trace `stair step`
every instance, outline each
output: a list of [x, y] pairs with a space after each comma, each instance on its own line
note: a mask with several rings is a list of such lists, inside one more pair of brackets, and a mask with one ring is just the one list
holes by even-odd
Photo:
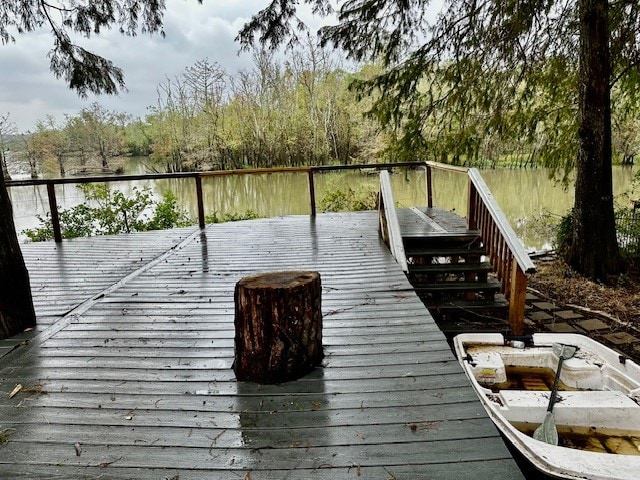
[[409, 273], [421, 274], [436, 273], [434, 274], [453, 273], [467, 273], [489, 272], [493, 269], [489, 262], [475, 263], [469, 263], [463, 262], [461, 263], [448, 263], [426, 264], [409, 264]]
[[500, 283], [491, 281], [487, 282], [474, 282], [452, 281], [451, 282], [421, 283], [413, 286], [417, 293], [457, 292], [497, 292], [500, 288]]
[[456, 310], [476, 312], [506, 312], [508, 309], [508, 302], [503, 295], [500, 294], [495, 296], [495, 300], [464, 300], [460, 299], [440, 302], [436, 301], [431, 302], [427, 301], [426, 304], [428, 309], [434, 309], [440, 312], [447, 312]]
[[462, 333], [499, 333], [505, 335], [510, 334], [510, 329], [506, 321], [501, 322], [495, 321], [496, 322], [479, 321], [473, 322], [444, 320], [437, 323], [440, 329], [446, 337], [449, 342], [453, 344], [453, 338]]
[[405, 247], [420, 246], [458, 246], [475, 243], [481, 240], [480, 232], [476, 231], [467, 231], [469, 232], [453, 233], [445, 233], [432, 236], [416, 235], [403, 235], [403, 240]]
[[486, 255], [486, 251], [483, 247], [461, 248], [457, 248], [449, 246], [440, 248], [427, 246], [425, 247], [417, 247], [405, 246], [405, 251], [407, 256], [418, 257], [422, 256], [427, 257], [458, 257], [479, 256]]
[[494, 300], [469, 300], [440, 301], [429, 299], [424, 301], [425, 305], [429, 310], [440, 328], [450, 341], [458, 333], [485, 331], [486, 332], [509, 333], [509, 326], [507, 322], [508, 312], [508, 303], [503, 294], [497, 294]]

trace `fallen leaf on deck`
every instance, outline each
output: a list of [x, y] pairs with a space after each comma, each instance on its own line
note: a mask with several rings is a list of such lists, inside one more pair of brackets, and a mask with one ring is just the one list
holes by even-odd
[[8, 428], [0, 430], [0, 444], [6, 443], [8, 440], [10, 435], [14, 432], [15, 432], [15, 429], [11, 428]]
[[10, 400], [12, 398], [18, 393], [22, 390], [23, 386], [22, 384], [17, 384], [9, 395]]

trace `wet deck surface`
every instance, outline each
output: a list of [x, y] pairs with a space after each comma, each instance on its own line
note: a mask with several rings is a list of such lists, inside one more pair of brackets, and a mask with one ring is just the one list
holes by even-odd
[[[492, 423], [488, 419], [440, 331], [377, 235], [376, 213], [320, 215], [314, 222], [307, 217], [290, 217], [211, 225], [203, 232], [192, 229], [68, 241], [59, 247], [51, 243], [24, 245], [25, 258], [30, 269], [39, 326], [27, 345], [18, 346], [0, 360], [0, 430], [9, 433], [8, 442], [0, 445], [0, 478], [120, 478], [185, 480], [194, 478], [291, 479], [514, 479], [522, 477]], [[323, 366], [299, 381], [267, 387], [236, 382], [231, 367], [233, 356], [233, 292], [236, 281], [247, 274], [280, 269], [316, 269], [322, 276], [325, 358]], [[10, 400], [7, 394], [19, 383], [25, 388]]]
[[400, 227], [403, 237], [416, 237], [420, 238], [427, 237], [445, 237], [448, 235], [458, 235], [468, 233], [467, 224], [465, 219], [452, 212], [443, 210], [436, 207], [431, 208], [423, 207], [415, 207], [411, 208], [399, 208], [395, 210], [397, 214]]

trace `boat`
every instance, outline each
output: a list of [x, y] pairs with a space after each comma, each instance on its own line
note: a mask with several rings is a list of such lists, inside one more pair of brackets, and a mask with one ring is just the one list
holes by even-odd
[[[552, 478], [607, 480], [640, 480], [640, 367], [635, 362], [590, 338], [579, 334], [538, 333], [528, 337], [514, 338], [495, 333], [465, 333], [456, 336], [453, 341], [456, 354], [463, 368], [487, 413], [504, 436], [537, 470]], [[550, 426], [557, 434], [557, 446], [539, 434]], [[559, 388], [550, 403], [555, 383]]]

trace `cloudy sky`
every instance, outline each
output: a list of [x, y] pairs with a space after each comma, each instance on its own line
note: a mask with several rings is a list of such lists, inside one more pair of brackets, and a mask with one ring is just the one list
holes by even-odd
[[[82, 46], [111, 60], [124, 71], [128, 91], [116, 97], [109, 96], [81, 98], [67, 88], [63, 80], [56, 79], [50, 71], [47, 55], [52, 46], [50, 31], [33, 32], [27, 35], [16, 36], [16, 42], [0, 46], [0, 115], [10, 113], [10, 119], [21, 132], [34, 129], [36, 122], [52, 115], [62, 123], [65, 114], [73, 115], [96, 100], [109, 109], [144, 117], [148, 107], [156, 102], [156, 87], [168, 77], [172, 78], [197, 61], [205, 58], [218, 63], [229, 73], [251, 66], [251, 56], [245, 53], [239, 54], [239, 46], [234, 40], [239, 30], [249, 17], [268, 4], [268, 0], [204, 0], [202, 5], [195, 0], [166, 0], [165, 27], [166, 37], [142, 35], [131, 38], [113, 32], [82, 42]], [[305, 14], [305, 20], [314, 28], [320, 26], [320, 20]]]

